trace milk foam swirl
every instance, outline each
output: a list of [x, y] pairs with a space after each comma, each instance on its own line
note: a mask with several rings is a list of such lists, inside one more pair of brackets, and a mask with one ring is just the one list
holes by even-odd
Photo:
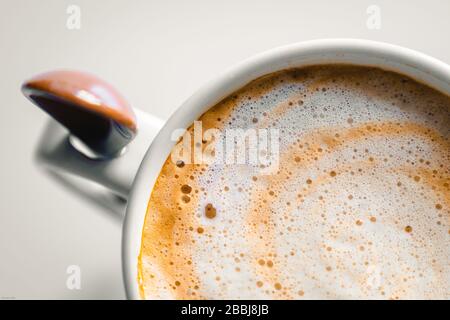
[[276, 128], [280, 130], [280, 164], [278, 172], [262, 176], [254, 166], [217, 164], [207, 165], [175, 163], [167, 159], [152, 191], [144, 226], [139, 264], [139, 280], [142, 298], [222, 299], [376, 298], [380, 299], [431, 298], [450, 299], [450, 97], [402, 75], [374, 68], [345, 65], [323, 65], [282, 71], [256, 80], [210, 109], [200, 118], [204, 128]]

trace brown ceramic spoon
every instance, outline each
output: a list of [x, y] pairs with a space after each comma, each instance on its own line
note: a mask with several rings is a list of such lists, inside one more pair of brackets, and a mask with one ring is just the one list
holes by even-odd
[[93, 75], [75, 71], [53, 71], [36, 76], [24, 83], [21, 89], [25, 96], [69, 130], [71, 134], [80, 140], [99, 158], [113, 158], [120, 154], [126, 145], [133, 139], [137, 132], [136, 119], [134, 112], [127, 102], [118, 91], [109, 84]]

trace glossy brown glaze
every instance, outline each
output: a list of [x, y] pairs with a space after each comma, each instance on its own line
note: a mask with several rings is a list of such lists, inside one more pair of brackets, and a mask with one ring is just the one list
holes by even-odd
[[126, 100], [113, 86], [101, 79], [93, 75], [83, 72], [62, 70], [60, 71], [54, 71], [41, 74], [34, 77], [24, 83], [24, 88], [31, 90], [31, 93], [38, 91], [56, 96], [71, 102], [74, 104], [109, 118], [131, 129], [136, 130], [136, 119], [134, 113]]
[[35, 76], [23, 84], [22, 91], [26, 97], [58, 121], [96, 153], [107, 157], [116, 155], [131, 141], [137, 132], [136, 117], [131, 107], [121, 94], [112, 86], [103, 80], [91, 74], [75, 71], [54, 71]]

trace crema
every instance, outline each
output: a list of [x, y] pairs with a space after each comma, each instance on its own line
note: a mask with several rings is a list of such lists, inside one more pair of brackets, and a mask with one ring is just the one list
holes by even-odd
[[[450, 98], [442, 93], [401, 74], [371, 67], [331, 64], [285, 70], [258, 78], [212, 107], [199, 118], [203, 130], [216, 129], [221, 133], [231, 129], [277, 130], [277, 166], [266, 172], [260, 163], [229, 163], [221, 161], [204, 163], [167, 159], [151, 192], [142, 235], [142, 246], [138, 265], [140, 290], [143, 298], [156, 299], [450, 299]], [[213, 150], [211, 158], [222, 156], [221, 150], [215, 150], [211, 141], [205, 138], [199, 143], [191, 142], [194, 148]], [[194, 134], [194, 125], [186, 132]]]

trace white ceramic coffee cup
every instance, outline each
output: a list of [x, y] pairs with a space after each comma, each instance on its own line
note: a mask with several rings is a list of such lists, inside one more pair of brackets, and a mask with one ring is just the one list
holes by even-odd
[[256, 78], [269, 73], [289, 68], [328, 63], [344, 63], [379, 67], [404, 74], [450, 95], [450, 66], [438, 60], [418, 52], [393, 45], [365, 40], [347, 39], [325, 39], [306, 42], [280, 47], [255, 56], [240, 63], [208, 83], [181, 105], [166, 123], [135, 109], [138, 131], [136, 138], [127, 145], [123, 154], [110, 158], [93, 160], [79, 154], [77, 150], [62, 142], [67, 140], [68, 132], [53, 125], [49, 127], [38, 150], [39, 158], [42, 163], [60, 172], [65, 171], [87, 178], [105, 186], [115, 193], [128, 200], [123, 232], [122, 246], [123, 276], [128, 299], [140, 299], [138, 280], [138, 257], [140, 252], [143, 224], [151, 191], [164, 162], [175, 144], [171, 134], [177, 129], [187, 128], [202, 114], [222, 99]]

